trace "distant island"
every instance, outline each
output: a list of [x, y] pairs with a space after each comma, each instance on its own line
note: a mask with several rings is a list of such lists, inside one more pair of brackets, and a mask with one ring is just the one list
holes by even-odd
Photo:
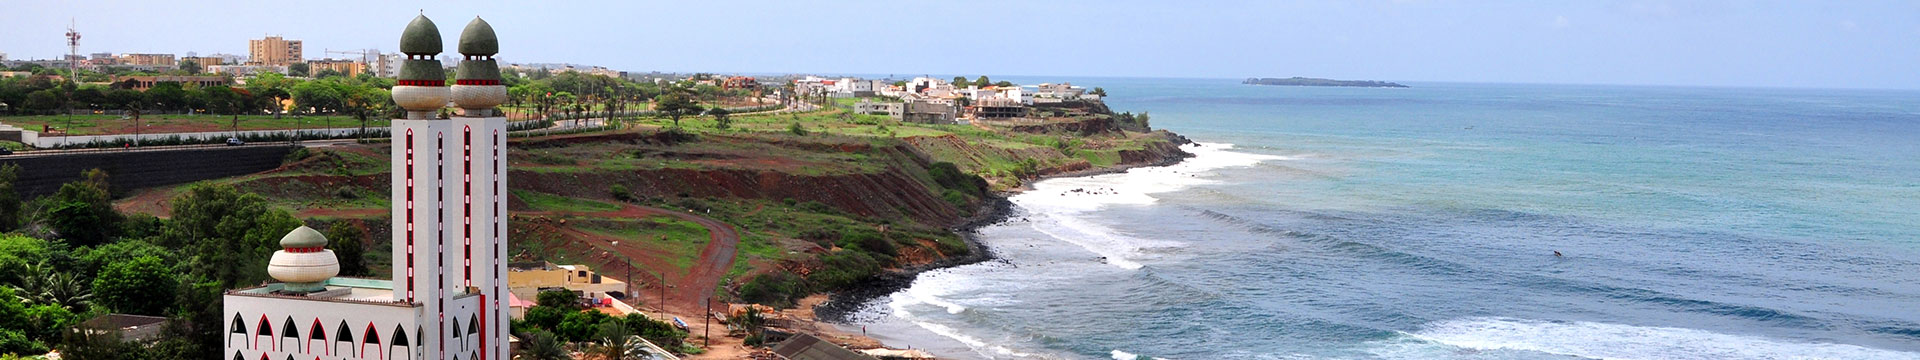
[[1377, 81], [1360, 81], [1297, 77], [1290, 78], [1247, 78], [1242, 84], [1263, 85], [1304, 86], [1356, 87], [1376, 87], [1407, 88], [1408, 86], [1391, 82]]

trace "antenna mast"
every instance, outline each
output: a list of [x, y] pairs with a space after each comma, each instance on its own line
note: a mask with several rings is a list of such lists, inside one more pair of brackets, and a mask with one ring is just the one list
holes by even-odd
[[66, 34], [67, 42], [70, 49], [70, 53], [67, 61], [69, 64], [70, 71], [68, 75], [69, 79], [77, 86], [77, 64], [74, 59], [78, 57], [77, 47], [81, 36], [75, 29], [74, 20], [70, 18], [70, 25]]

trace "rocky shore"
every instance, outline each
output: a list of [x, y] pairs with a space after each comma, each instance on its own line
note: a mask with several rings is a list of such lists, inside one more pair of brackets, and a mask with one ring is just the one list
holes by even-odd
[[[831, 324], [848, 324], [860, 320], [858, 311], [868, 303], [907, 288], [923, 272], [995, 260], [994, 251], [979, 239], [977, 229], [1003, 222], [1013, 215], [1014, 207], [1007, 197], [1031, 189], [1025, 185], [1013, 190], [997, 194], [989, 201], [985, 201], [971, 218], [951, 230], [961, 236], [971, 251], [967, 255], [947, 258], [929, 263], [892, 270], [867, 280], [849, 289], [830, 294], [827, 301], [812, 307], [813, 320]], [[1193, 156], [1177, 147], [1192, 142], [1179, 134], [1164, 132], [1170, 141], [1167, 148], [1142, 150], [1130, 161], [1107, 167], [1054, 171], [1030, 180], [1026, 184], [1057, 178], [1080, 177], [1124, 172], [1135, 168], [1173, 165]]]

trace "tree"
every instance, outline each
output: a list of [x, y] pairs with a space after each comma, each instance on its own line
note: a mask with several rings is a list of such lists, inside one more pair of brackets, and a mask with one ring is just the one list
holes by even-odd
[[286, 212], [270, 207], [267, 200], [259, 195], [240, 192], [229, 185], [196, 185], [180, 196], [173, 199], [170, 226], [159, 245], [182, 249], [191, 266], [190, 273], [203, 277], [217, 288], [231, 288], [238, 285], [251, 285], [267, 279], [265, 271], [269, 254], [278, 249], [277, 240], [302, 224]]
[[519, 355], [531, 360], [566, 360], [571, 358], [555, 334], [545, 331], [533, 330], [525, 338], [527, 346]]
[[672, 120], [676, 128], [680, 127], [680, 118], [686, 115], [700, 113], [704, 108], [694, 103], [688, 95], [679, 92], [675, 92], [662, 95], [656, 98], [655, 108], [654, 110], [668, 115]]
[[995, 83], [994, 85], [998, 87], [1012, 87], [1017, 85], [1009, 81], [1003, 81], [1005, 80]]
[[1095, 87], [1089, 94], [1101, 96], [1103, 97], [1107, 95], [1106, 91], [1101, 87]]
[[985, 87], [993, 84], [987, 76], [981, 74], [972, 84], [972, 85], [981, 87]]
[[957, 88], [963, 88], [967, 87], [970, 83], [964, 76], [955, 76], [951, 82], [951, 85]]
[[17, 181], [20, 168], [17, 164], [0, 164], [0, 232], [12, 231], [20, 225], [22, 217], [22, 200], [16, 188], [15, 183]]
[[327, 113], [336, 112], [341, 108], [344, 101], [343, 94], [336, 88], [320, 81], [308, 81], [295, 86], [291, 92], [297, 107], [304, 108], [311, 108], [318, 113]]
[[179, 61], [179, 69], [185, 71], [190, 75], [203, 73], [204, 67], [195, 60], [187, 59]]
[[670, 348], [679, 345], [686, 336], [686, 332], [679, 329], [668, 323], [654, 320], [642, 314], [635, 313], [628, 315], [621, 320], [622, 324], [636, 335], [640, 336], [657, 345]]
[[313, 75], [314, 78], [319, 79], [334, 77], [344, 77], [344, 74], [334, 69], [329, 68], [323, 69]]
[[645, 354], [638, 345], [632, 332], [621, 324], [616, 322], [606, 322], [600, 324], [597, 333], [598, 342], [592, 347], [593, 353], [600, 355], [601, 359], [610, 360], [621, 360], [636, 359]]
[[98, 168], [84, 172], [85, 179], [65, 184], [53, 195], [44, 200], [42, 217], [53, 230], [70, 243], [80, 246], [90, 246], [104, 243], [118, 231], [121, 217], [111, 206], [106, 173]]
[[537, 305], [542, 306], [570, 310], [578, 310], [580, 307], [578, 295], [568, 291], [542, 291], [537, 296]]
[[330, 242], [329, 246], [336, 254], [339, 260], [340, 270], [340, 275], [353, 276], [361, 276], [370, 275], [364, 260], [364, 251], [363, 242], [366, 237], [365, 231], [351, 223], [344, 221], [339, 221], [332, 224], [328, 229], [325, 236]]
[[94, 292], [98, 303], [116, 312], [142, 315], [157, 316], [164, 315], [173, 307], [178, 284], [169, 268], [156, 256], [143, 256], [127, 262], [109, 264], [94, 280]]
[[16, 286], [12, 288], [24, 303], [35, 305], [50, 305], [73, 311], [85, 311], [92, 300], [92, 293], [87, 283], [81, 280], [71, 272], [59, 271], [43, 263], [28, 269]]
[[731, 121], [730, 117], [731, 113], [730, 111], [723, 108], [716, 107], [707, 111], [708, 114], [714, 116], [716, 121], [715, 127], [719, 129], [726, 129], [730, 127]]
[[289, 65], [287, 75], [295, 77], [305, 77], [309, 75], [310, 66], [305, 63], [294, 63]]

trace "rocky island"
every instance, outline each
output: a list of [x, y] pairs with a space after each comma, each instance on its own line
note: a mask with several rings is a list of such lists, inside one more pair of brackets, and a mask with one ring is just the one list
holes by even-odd
[[1318, 78], [1293, 77], [1289, 78], [1249, 78], [1243, 81], [1243, 84], [1258, 85], [1303, 86], [1348, 87], [1372, 87], [1407, 88], [1408, 86], [1392, 82], [1365, 80], [1338, 80]]

